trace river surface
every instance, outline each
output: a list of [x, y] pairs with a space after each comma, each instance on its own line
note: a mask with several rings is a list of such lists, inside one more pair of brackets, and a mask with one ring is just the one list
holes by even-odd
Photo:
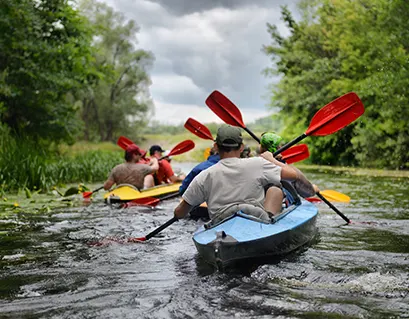
[[[105, 239], [145, 235], [171, 218], [178, 199], [165, 201], [155, 209], [136, 207], [120, 209], [104, 205], [101, 192], [91, 204], [83, 203], [81, 195], [69, 206], [63, 205], [31, 214], [20, 211], [16, 214], [0, 215], [0, 318], [7, 318], [409, 318], [409, 179], [397, 178], [354, 176], [318, 171], [307, 171], [306, 175], [323, 189], [332, 189], [350, 195], [350, 204], [335, 204], [339, 209], [355, 223], [348, 225], [324, 204], [317, 204], [320, 212], [317, 222], [318, 232], [313, 241], [292, 254], [271, 260], [266, 264], [247, 264], [241, 268], [219, 272], [199, 258], [192, 240], [192, 233], [203, 222], [185, 219], [173, 224], [151, 240], [143, 243], [122, 243]], [[180, 164], [185, 172], [192, 165]], [[91, 245], [101, 241], [106, 244], [101, 246]]]

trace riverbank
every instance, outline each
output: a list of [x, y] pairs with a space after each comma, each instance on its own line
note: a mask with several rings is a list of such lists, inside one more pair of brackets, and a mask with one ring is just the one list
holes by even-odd
[[300, 164], [295, 165], [302, 170], [306, 170], [306, 171], [310, 170], [325, 173], [330, 172], [334, 174], [342, 174], [354, 176], [361, 176], [382, 177], [405, 178], [409, 178], [409, 171], [389, 170], [374, 169], [368, 168], [344, 167], [339, 167], [327, 166], [308, 164], [304, 164], [298, 163]]

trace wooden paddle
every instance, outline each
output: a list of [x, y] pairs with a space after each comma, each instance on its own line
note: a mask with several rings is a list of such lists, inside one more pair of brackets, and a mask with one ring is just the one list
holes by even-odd
[[[355, 93], [351, 92], [340, 97], [326, 105], [317, 112], [312, 119], [306, 132], [283, 146], [272, 154], [275, 156], [283, 152], [309, 135], [318, 136], [325, 136], [336, 132], [354, 121], [364, 113], [364, 107], [362, 102]], [[243, 122], [240, 110], [226, 97], [218, 91], [213, 91], [206, 100], [206, 103], [212, 111], [228, 124], [240, 127], [246, 131], [260, 144], [259, 138], [247, 128]], [[323, 196], [318, 191], [316, 195], [338, 214], [342, 218], [348, 223], [352, 222], [334, 206]]]
[[[309, 152], [307, 144], [301, 144], [291, 147], [290, 149], [286, 150], [282, 153], [282, 158], [286, 163], [290, 164], [301, 161], [309, 157]], [[214, 139], [209, 129], [203, 124], [192, 118], [188, 118], [184, 125], [184, 127], [197, 136], [201, 138], [210, 140], [214, 140]]]

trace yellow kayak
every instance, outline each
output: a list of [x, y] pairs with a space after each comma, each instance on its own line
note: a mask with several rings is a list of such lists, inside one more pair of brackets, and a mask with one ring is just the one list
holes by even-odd
[[105, 194], [104, 197], [105, 201], [109, 203], [118, 202], [122, 202], [131, 201], [136, 199], [140, 199], [149, 197], [160, 198], [166, 195], [177, 194], [182, 183], [175, 183], [173, 184], [165, 184], [146, 189], [140, 191], [135, 187], [133, 185], [125, 184], [118, 185], [115, 189]]

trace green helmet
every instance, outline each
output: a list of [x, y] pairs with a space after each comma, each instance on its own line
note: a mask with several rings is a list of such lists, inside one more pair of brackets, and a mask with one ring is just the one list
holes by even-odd
[[261, 137], [260, 144], [262, 147], [272, 153], [274, 153], [277, 149], [282, 140], [283, 140], [282, 137], [273, 132], [265, 132], [267, 133], [263, 133]]

